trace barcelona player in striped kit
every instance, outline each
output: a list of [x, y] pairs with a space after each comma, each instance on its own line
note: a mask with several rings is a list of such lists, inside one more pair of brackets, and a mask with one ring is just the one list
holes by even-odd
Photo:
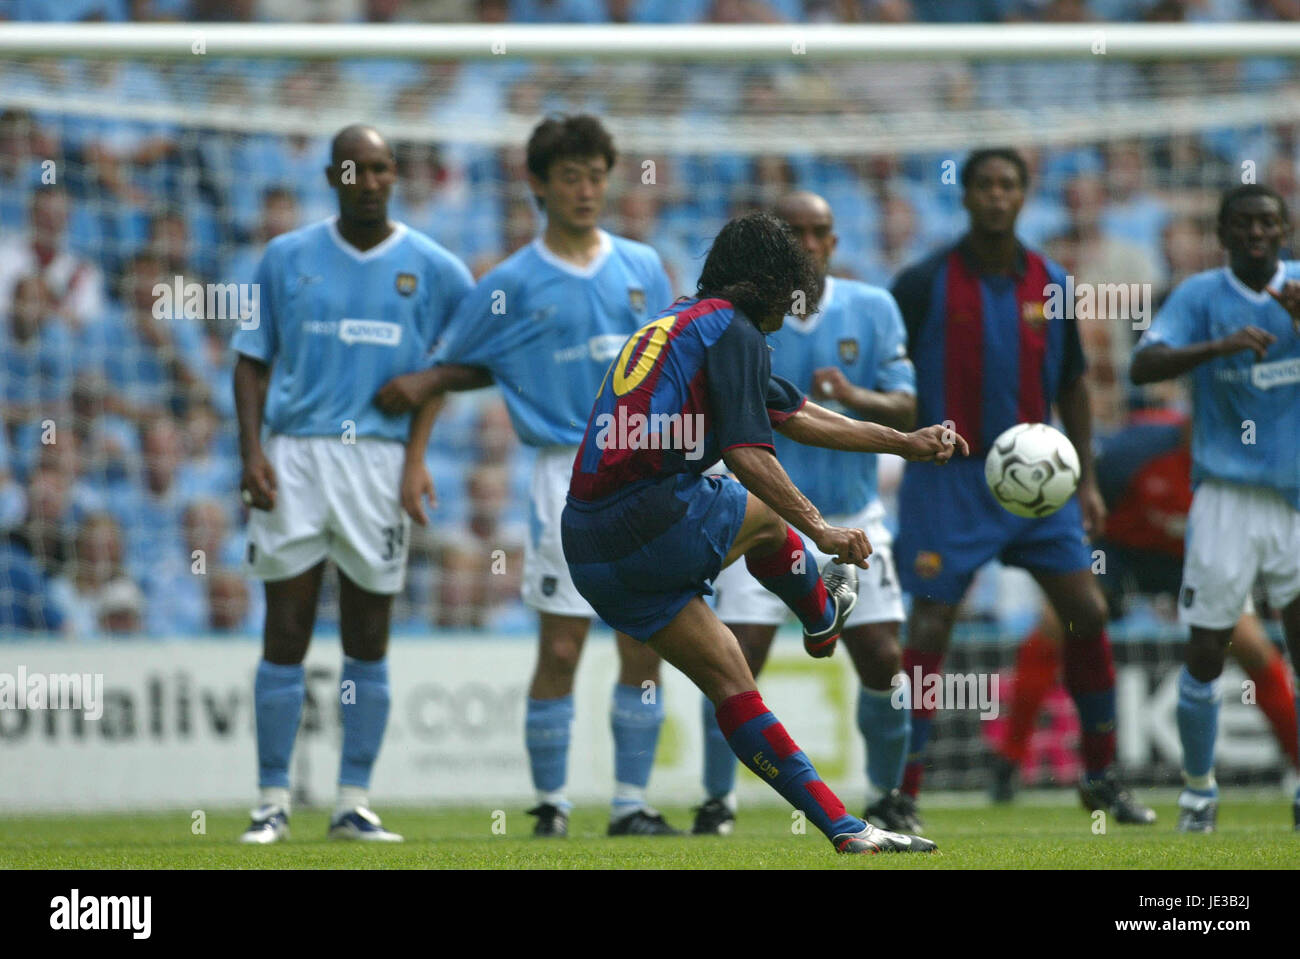
[[[1090, 414], [1084, 359], [1072, 308], [1055, 317], [1046, 305], [1051, 291], [1066, 289], [1063, 269], [1019, 243], [1014, 228], [1028, 188], [1028, 167], [1018, 153], [1003, 148], [972, 152], [963, 165], [960, 176], [970, 229], [960, 241], [902, 272], [891, 288], [904, 318], [917, 381], [918, 415], [922, 422], [945, 421], [969, 439], [973, 457], [942, 471], [928, 464], [908, 464], [899, 498], [900, 530], [896, 551], [900, 580], [913, 599], [903, 668], [909, 677], [939, 674], [959, 604], [977, 569], [994, 558], [1030, 571], [1066, 628], [1063, 656], [1065, 684], [1080, 713], [1084, 767], [1080, 796], [1089, 810], [1104, 810], [1121, 823], [1151, 824], [1156, 817], [1120, 784], [1115, 773], [1115, 669], [1106, 630], [1107, 606], [1093, 575], [1085, 529], [1100, 534], [1106, 515], [1093, 470]], [[993, 439], [1015, 423], [1047, 421], [1053, 405], [1080, 458], [1082, 474], [1077, 496], [1051, 516], [1035, 519], [1016, 517], [996, 503], [984, 479], [983, 460]], [[902, 790], [914, 798], [919, 790], [925, 749], [932, 729], [933, 710], [913, 701], [911, 747]]]
[[[858, 602], [846, 625], [843, 642], [861, 682], [855, 716], [866, 745], [868, 808], [863, 817], [884, 828], [905, 833], [917, 832], [906, 797], [899, 791], [908, 742], [911, 697], [895, 695], [901, 660], [899, 629], [906, 615], [892, 557], [891, 540], [876, 486], [877, 456], [811, 449], [777, 435], [776, 454], [793, 481], [834, 525], [863, 528], [873, 545], [872, 569], [860, 577]], [[839, 413], [901, 429], [910, 429], [915, 421], [914, 371], [906, 353], [903, 322], [888, 290], [826, 274], [837, 243], [832, 211], [824, 197], [801, 191], [780, 198], [773, 211], [792, 228], [817, 267], [823, 285], [818, 311], [810, 316], [788, 316], [781, 328], [770, 335], [773, 370]], [[762, 668], [779, 627], [789, 615], [784, 605], [738, 563], [723, 572], [716, 583], [716, 613], [738, 639], [756, 676]], [[696, 814], [693, 833], [729, 834], [734, 826], [736, 762], [705, 701], [704, 783], [708, 797]]]
[[[773, 376], [764, 334], [779, 328], [797, 292], [815, 304], [819, 284], [817, 270], [788, 227], [771, 214], [755, 213], [731, 221], [715, 239], [699, 279], [696, 298], [679, 300], [629, 339], [604, 376], [573, 467], [568, 500], [561, 521], [563, 547], [574, 584], [601, 617], [621, 631], [649, 646], [691, 678], [716, 707], [716, 720], [734, 753], [829, 838], [838, 852], [931, 851], [932, 841], [878, 829], [849, 814], [759, 695], [738, 641], [703, 601], [721, 568], [742, 556], [755, 576], [790, 607], [803, 624], [805, 648], [818, 656], [834, 643], [856, 601], [856, 565], [865, 568], [872, 548], [863, 530], [831, 526], [789, 479], [774, 454], [772, 428], [804, 444], [861, 452], [897, 452], [909, 458], [945, 461], [966, 442], [938, 425], [910, 434], [840, 416], [808, 402], [790, 382]], [[797, 529], [832, 559], [819, 574]], [[721, 458], [735, 477], [702, 475]]]

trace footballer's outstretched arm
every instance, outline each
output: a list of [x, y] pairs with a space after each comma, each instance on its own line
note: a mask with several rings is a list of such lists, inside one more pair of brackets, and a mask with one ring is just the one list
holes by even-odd
[[826, 367], [813, 371], [812, 395], [833, 399], [863, 419], [901, 430], [911, 430], [915, 425], [917, 410], [916, 396], [913, 392], [902, 390], [880, 391], [856, 385], [850, 382], [839, 367]]
[[492, 375], [486, 368], [456, 364], [438, 364], [427, 369], [399, 375], [386, 382], [377, 393], [374, 400], [376, 406], [389, 415], [405, 413], [420, 407], [426, 402], [445, 393], [479, 389], [491, 385], [493, 381]]
[[956, 451], [969, 456], [969, 447], [964, 438], [950, 429], [938, 425], [907, 433], [880, 424], [851, 419], [807, 400], [800, 409], [775, 427], [787, 437], [805, 445], [855, 452], [893, 453], [912, 461], [930, 461], [945, 463]]
[[1134, 356], [1130, 366], [1130, 377], [1135, 386], [1175, 378], [1205, 362], [1248, 349], [1254, 351], [1259, 359], [1263, 359], [1268, 349], [1277, 339], [1272, 333], [1255, 326], [1246, 326], [1221, 339], [1207, 341], [1183, 347], [1175, 347], [1165, 343], [1156, 343], [1140, 349]]
[[841, 528], [829, 525], [819, 511], [793, 483], [769, 447], [745, 445], [730, 448], [722, 455], [726, 466], [746, 489], [765, 503], [784, 520], [809, 538], [821, 551], [842, 561], [849, 560], [864, 567], [872, 548], [863, 530]]

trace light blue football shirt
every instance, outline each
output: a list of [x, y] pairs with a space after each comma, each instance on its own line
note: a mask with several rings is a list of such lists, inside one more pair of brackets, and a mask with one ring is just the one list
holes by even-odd
[[[906, 352], [906, 334], [899, 308], [888, 290], [851, 280], [827, 277], [819, 311], [805, 321], [788, 315], [781, 329], [769, 335], [773, 374], [788, 379], [817, 404], [854, 418], [860, 417], [834, 401], [812, 393], [814, 371], [824, 367], [839, 367], [851, 384], [882, 392], [903, 391], [915, 394], [915, 372]], [[877, 454], [838, 451], [799, 444], [777, 432], [774, 437], [777, 456], [794, 483], [824, 515], [835, 516], [857, 513], [877, 497]]]
[[[1257, 293], [1245, 285], [1226, 267], [1190, 276], [1173, 291], [1139, 342], [1137, 351], [1158, 343], [1179, 348], [1224, 337], [1245, 326], [1254, 325], [1278, 337], [1261, 361], [1249, 350], [1207, 361], [1190, 371], [1193, 405], [1193, 484], [1207, 478], [1274, 489], [1300, 510], [1300, 332], [1290, 316], [1266, 291]], [[1287, 280], [1300, 279], [1300, 261], [1281, 261], [1269, 287], [1278, 291]]]
[[488, 368], [499, 385], [520, 441], [531, 446], [579, 445], [607, 368], [629, 336], [672, 302], [670, 284], [657, 253], [649, 246], [600, 231], [601, 248], [594, 260], [583, 269], [562, 260], [546, 248], [540, 237], [516, 252], [484, 276], [463, 301], [433, 356], [433, 363], [454, 363]]
[[295, 436], [343, 436], [348, 420], [355, 424], [355, 436], [407, 441], [410, 414], [386, 416], [372, 402], [377, 391], [390, 377], [424, 368], [433, 345], [473, 283], [468, 270], [455, 256], [425, 236], [398, 223], [393, 233], [378, 246], [363, 252], [348, 244], [338, 232], [335, 217], [272, 239], [257, 270], [260, 312], [256, 329], [237, 329], [231, 344], [236, 351], [272, 365], [264, 422], [271, 432]]

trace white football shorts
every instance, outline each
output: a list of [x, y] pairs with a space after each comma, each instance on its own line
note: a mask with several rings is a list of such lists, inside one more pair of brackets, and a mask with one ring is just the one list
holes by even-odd
[[1182, 584], [1179, 600], [1179, 618], [1183, 624], [1208, 629], [1229, 629], [1239, 620], [1257, 580], [1264, 589], [1271, 605], [1279, 610], [1300, 595], [1300, 512], [1271, 489], [1206, 480], [1197, 486], [1189, 514]]
[[595, 618], [597, 614], [573, 584], [563, 550], [561, 535], [561, 515], [565, 505], [578, 446], [554, 446], [540, 449], [536, 458], [531, 482], [529, 512], [529, 535], [525, 541], [522, 598], [526, 605], [540, 612], [568, 616]]
[[276, 507], [269, 511], [250, 509], [246, 563], [251, 575], [266, 581], [279, 581], [298, 575], [328, 557], [358, 586], [376, 594], [400, 593], [405, 581], [410, 521], [400, 503], [400, 484], [404, 459], [403, 443], [365, 437], [346, 444], [337, 437], [298, 437], [275, 434], [268, 439], [263, 449], [277, 476]]
[[[851, 516], [825, 517], [832, 526], [864, 529], [873, 549], [867, 570], [859, 569], [858, 602], [846, 622], [846, 628], [880, 622], [901, 622], [904, 618], [902, 594], [894, 566], [892, 551], [892, 536], [883, 524], [884, 509], [878, 499]], [[721, 572], [713, 584], [716, 596], [715, 613], [722, 622], [732, 624], [780, 625], [793, 615], [781, 599], [761, 585], [749, 572], [742, 557]], [[809, 552], [807, 560], [819, 569], [830, 557], [820, 551], [804, 536]]]

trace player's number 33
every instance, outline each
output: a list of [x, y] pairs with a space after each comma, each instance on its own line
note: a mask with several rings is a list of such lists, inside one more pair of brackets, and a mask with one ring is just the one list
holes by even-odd
[[[625, 395], [637, 387], [654, 367], [668, 338], [669, 331], [676, 320], [676, 316], [668, 316], [653, 322], [640, 329], [625, 345], [613, 369], [614, 376], [613, 389], [617, 396]], [[635, 366], [628, 372], [628, 363], [642, 345]]]

